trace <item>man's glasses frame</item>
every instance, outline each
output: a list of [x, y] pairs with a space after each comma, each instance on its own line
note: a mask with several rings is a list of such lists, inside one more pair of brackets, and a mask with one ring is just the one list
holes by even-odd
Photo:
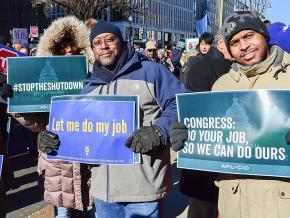
[[101, 47], [103, 44], [104, 43], [109, 46], [111, 46], [117, 44], [118, 40], [119, 40], [118, 37], [114, 36], [108, 36], [106, 37], [101, 39], [97, 39], [94, 41], [92, 43], [93, 48], [101, 48]]

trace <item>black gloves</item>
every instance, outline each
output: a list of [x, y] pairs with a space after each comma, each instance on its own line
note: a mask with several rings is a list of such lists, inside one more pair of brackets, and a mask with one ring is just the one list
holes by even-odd
[[39, 131], [37, 143], [38, 147], [39, 150], [43, 152], [48, 154], [53, 152], [56, 148], [57, 150], [59, 145], [58, 135], [52, 132], [47, 130], [44, 130], [40, 132]]
[[288, 145], [290, 145], [290, 130], [286, 133], [285, 138], [285, 140]]
[[13, 90], [11, 86], [12, 85], [7, 84], [7, 78], [5, 74], [1, 73], [0, 74], [0, 96], [5, 99], [6, 98], [8, 97], [11, 98], [13, 97]]
[[178, 151], [182, 149], [184, 147], [184, 143], [188, 138], [188, 131], [187, 127], [183, 124], [178, 122], [174, 122], [170, 127], [170, 130], [169, 130], [171, 146], [174, 151]]
[[165, 142], [160, 129], [157, 125], [152, 125], [154, 126], [148, 126], [142, 127], [139, 129], [133, 132], [133, 134], [128, 138], [126, 142], [126, 146], [136, 153], [146, 153], [158, 147], [159, 146], [164, 145]]

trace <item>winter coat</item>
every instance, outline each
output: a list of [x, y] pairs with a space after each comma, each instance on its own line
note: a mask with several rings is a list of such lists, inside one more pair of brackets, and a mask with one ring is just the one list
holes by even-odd
[[[212, 47], [208, 53], [204, 56], [200, 56], [190, 57], [187, 63], [185, 74], [185, 85], [187, 89], [191, 91], [196, 92], [210, 91], [215, 81], [221, 76], [226, 73], [228, 73], [231, 67], [231, 62], [225, 59], [223, 55], [220, 51], [213, 47]], [[181, 172], [180, 189], [182, 193], [188, 196], [202, 200], [207, 201], [213, 202], [217, 202], [218, 196], [218, 190], [214, 183], [215, 178], [216, 180], [217, 173], [201, 171], [183, 169]]]
[[[175, 94], [185, 92], [184, 85], [179, 82], [163, 65], [149, 61], [146, 57], [142, 56], [135, 52], [130, 60], [120, 69], [110, 82], [105, 82], [97, 76], [98, 72], [93, 71], [91, 78], [87, 81], [88, 85], [84, 89], [82, 93], [92, 95], [139, 95], [140, 107], [140, 126], [150, 126], [154, 124], [159, 126], [162, 131], [162, 134], [167, 144], [169, 135], [169, 126], [177, 117]], [[145, 154], [141, 154], [141, 163], [131, 166], [109, 165], [101, 165], [92, 167], [92, 182], [91, 193], [94, 197], [102, 200], [106, 202], [144, 202], [153, 201], [164, 198], [170, 192], [172, 185], [170, 170], [170, 159], [169, 146], [163, 145], [158, 150]], [[129, 49], [131, 45], [126, 45]]]
[[[288, 218], [290, 210], [290, 180], [285, 178], [264, 177], [239, 175], [229, 175], [221, 175], [216, 184], [219, 188], [219, 211], [222, 218], [242, 217], [249, 218]], [[235, 63], [229, 73], [222, 76], [221, 78], [217, 80], [212, 89], [213, 91], [230, 90], [265, 89], [290, 89], [290, 54], [282, 51], [279, 47], [273, 46], [266, 60], [258, 64], [251, 66], [242, 66]]]
[[40, 39], [37, 49], [36, 56], [50, 56], [54, 55], [53, 52], [57, 43], [59, 43], [66, 33], [70, 33], [73, 37], [77, 48], [80, 49], [80, 55], [85, 55], [87, 58], [89, 68], [89, 72], [91, 72], [93, 67], [94, 60], [94, 55], [90, 45], [89, 36], [90, 32], [84, 24], [76, 18], [72, 16], [67, 16], [69, 17], [64, 17], [57, 20], [50, 25], [45, 31], [45, 32]]
[[[38, 164], [38, 171], [44, 178], [44, 198], [45, 202], [53, 204], [54, 206], [61, 207], [72, 208], [80, 210], [85, 210], [89, 203], [89, 183], [90, 173], [87, 166], [82, 164], [63, 161], [59, 161], [47, 160], [46, 155], [40, 152]], [[66, 34], [70, 34], [74, 40], [78, 49], [80, 49], [80, 54], [87, 55], [89, 66], [91, 66], [94, 60], [89, 40], [89, 34], [88, 30], [84, 24], [73, 16], [61, 18], [52, 23], [44, 33], [40, 40], [37, 50], [37, 56], [49, 56], [53, 55], [54, 47]], [[45, 126], [48, 123], [44, 123]]]
[[224, 58], [223, 54], [218, 50], [216, 48], [212, 47], [208, 53], [205, 56], [193, 57], [188, 60], [185, 72], [185, 84], [186, 88], [194, 92], [206, 91], [210, 91], [213, 85], [218, 78], [224, 74], [229, 72], [232, 63]]

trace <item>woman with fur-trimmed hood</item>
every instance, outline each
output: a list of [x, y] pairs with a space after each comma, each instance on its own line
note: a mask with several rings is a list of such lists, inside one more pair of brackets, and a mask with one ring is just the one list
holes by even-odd
[[[44, 180], [44, 202], [53, 204], [57, 209], [56, 213], [65, 215], [65, 217], [71, 217], [69, 208], [77, 209], [82, 211], [86, 209], [89, 204], [89, 187], [90, 173], [86, 165], [64, 161], [47, 160], [46, 154], [41, 151], [39, 152], [38, 171]], [[90, 45], [89, 36], [89, 31], [83, 22], [72, 16], [67, 16], [69, 17], [60, 18], [53, 22], [45, 31], [38, 44], [36, 56], [77, 55], [83, 55], [87, 56], [89, 72], [92, 68], [94, 61], [94, 56]], [[17, 119], [22, 123], [22, 124], [36, 132], [44, 130], [48, 123], [48, 113], [31, 113], [33, 114], [25, 115]]]

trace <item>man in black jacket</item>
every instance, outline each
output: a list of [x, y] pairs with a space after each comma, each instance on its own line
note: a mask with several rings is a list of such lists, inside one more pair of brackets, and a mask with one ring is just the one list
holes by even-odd
[[207, 54], [196, 59], [196, 57], [189, 58], [187, 65], [185, 74], [186, 88], [194, 92], [210, 91], [212, 86], [217, 79], [224, 74], [228, 72], [230, 68], [232, 63], [232, 59], [227, 51], [227, 50], [222, 37], [220, 33], [218, 33], [215, 38], [216, 48], [212, 46]]
[[[190, 58], [188, 61], [185, 74], [185, 85], [188, 90], [195, 92], [210, 91], [215, 81], [221, 76], [229, 71], [231, 67], [232, 59], [227, 50], [222, 36], [219, 32], [215, 37], [216, 48], [212, 46], [206, 55], [197, 57]], [[180, 185], [181, 192], [189, 197], [189, 203], [188, 218], [210, 218], [217, 217], [217, 211], [218, 189], [214, 183], [217, 173], [192, 170], [182, 170]]]

